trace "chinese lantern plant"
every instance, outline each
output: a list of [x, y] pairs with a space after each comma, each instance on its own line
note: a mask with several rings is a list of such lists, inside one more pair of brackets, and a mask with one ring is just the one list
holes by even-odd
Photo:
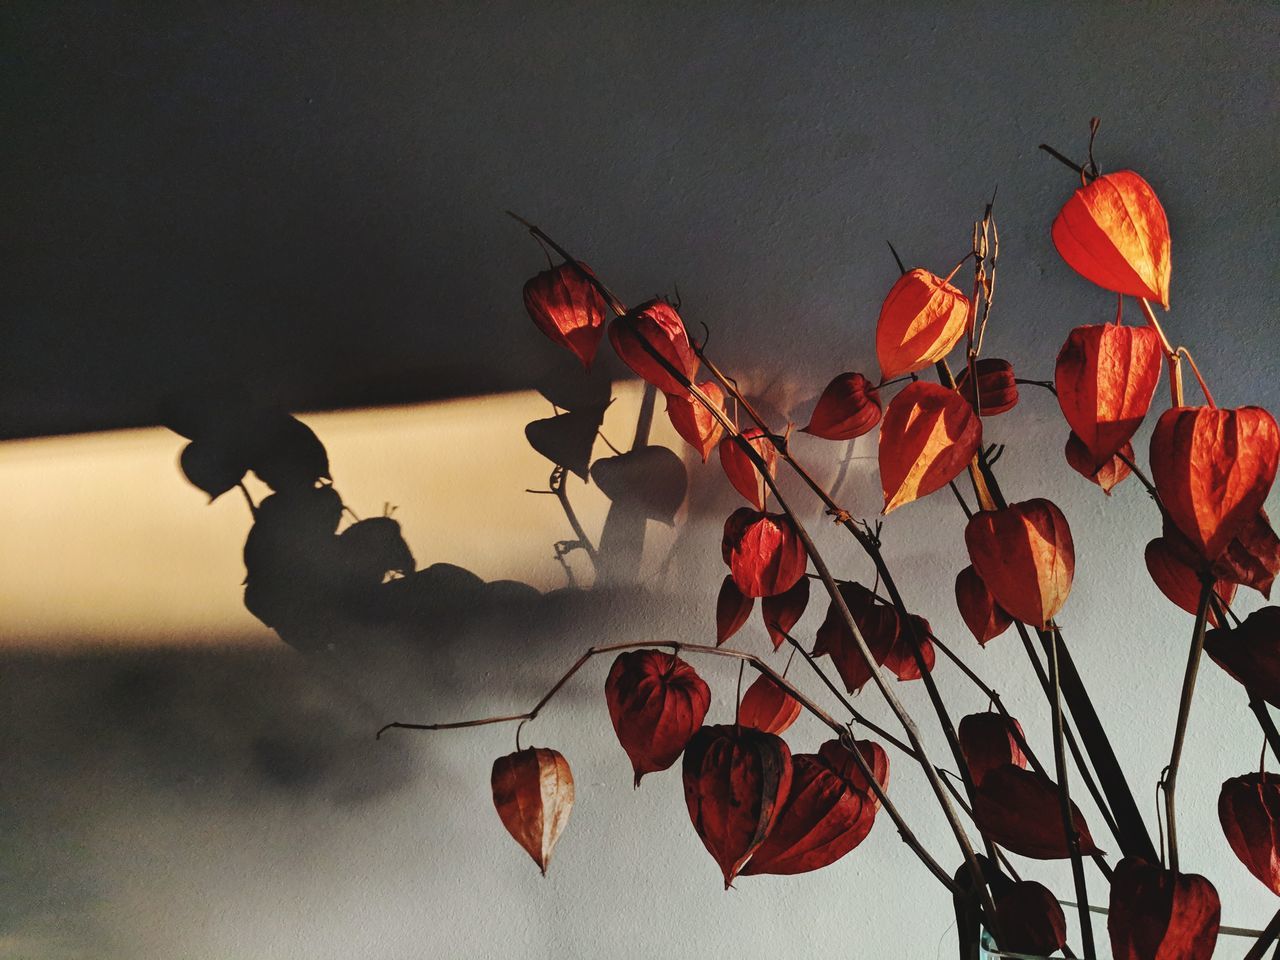
[[[1173, 348], [1151, 305], [1170, 306], [1171, 244], [1168, 220], [1151, 184], [1133, 171], [1101, 173], [1093, 162], [1071, 166], [1081, 181], [1051, 223], [1051, 240], [1069, 268], [1117, 299], [1099, 298], [1099, 317], [1066, 333], [1051, 382], [1018, 379], [1009, 360], [981, 356], [995, 288], [999, 238], [991, 205], [972, 231], [971, 250], [949, 274], [903, 267], [882, 298], [873, 336], [881, 377], [839, 372], [824, 387], [803, 431], [839, 443], [877, 431], [882, 513], [943, 508], [915, 504], [948, 486], [964, 515], [953, 527], [971, 563], [954, 574], [956, 607], [980, 647], [1015, 631], [1043, 692], [1052, 735], [1052, 768], [1039, 762], [1021, 727], [974, 668], [936, 634], [915, 602], [940, 592], [937, 584], [920, 585], [909, 603], [880, 547], [883, 530], [838, 502], [790, 448], [791, 424], [769, 424], [688, 332], [679, 307], [659, 297], [629, 309], [591, 270], [534, 225], [520, 221], [565, 261], [528, 281], [525, 302], [537, 327], [589, 366], [604, 329], [620, 361], [665, 398], [671, 424], [704, 463], [715, 448], [727, 485], [745, 500], [724, 522], [721, 550], [727, 572], [706, 572], [703, 634], [590, 648], [528, 713], [453, 724], [390, 724], [426, 730], [532, 719], [596, 655], [617, 654], [604, 688], [608, 714], [636, 781], [679, 765], [688, 817], [727, 887], [743, 876], [802, 873], [826, 867], [856, 850], [882, 808], [920, 863], [954, 899], [962, 957], [977, 957], [980, 931], [1010, 951], [1067, 949], [1063, 899], [1079, 910], [1079, 953], [1097, 956], [1090, 903], [1109, 902], [1107, 928], [1114, 956], [1144, 960], [1209, 957], [1217, 940], [1220, 903], [1214, 883], [1181, 869], [1175, 796], [1180, 761], [1202, 650], [1242, 683], [1273, 752], [1280, 744], [1266, 704], [1280, 702], [1280, 631], [1269, 607], [1241, 623], [1230, 606], [1238, 586], [1267, 594], [1280, 568], [1280, 544], [1262, 508], [1280, 459], [1280, 431], [1270, 413], [1255, 406], [1219, 409], [1185, 348]], [[1146, 705], [1173, 722], [1171, 759], [1159, 784], [1169, 847], [1158, 852], [1071, 653], [1064, 623], [1077, 560], [1068, 518], [1044, 490], [1010, 503], [983, 438], [985, 421], [1020, 403], [1019, 383], [1052, 390], [1065, 421], [1064, 463], [1107, 495], [1136, 475], [1155, 501], [1145, 563], [1158, 589], [1194, 617], [1184, 682]], [[495, 763], [493, 791], [502, 821], [543, 870], [573, 802], [572, 776], [564, 756], [547, 748], [519, 751]], [[1224, 783], [1219, 812], [1225, 835], [1246, 868], [1279, 893], [1276, 780], [1260, 773]], [[889, 790], [885, 744], [918, 766], [961, 854], [958, 871], [922, 844]], [[829, 566], [776, 477], [789, 470], [874, 565], [874, 580], [841, 579]], [[758, 672], [729, 723], [709, 722], [710, 689], [691, 661], [715, 656], [736, 660]], [[933, 670], [941, 657], [999, 708], [955, 721]], [[951, 757], [932, 757], [894, 685], [919, 682]], [[1019, 875], [1025, 860], [1070, 860], [1072, 889], [1055, 891]], [[811, 754], [784, 740], [800, 711], [808, 711], [836, 735]], [[768, 662], [785, 644], [823, 688], [823, 704]], [[848, 698], [872, 685], [898, 730], [873, 725]], [[799, 626], [818, 584], [827, 598], [826, 618], [812, 634]], [[1154, 420], [1147, 475], [1136, 457], [1133, 437], [1146, 419]], [[1187, 405], [1180, 372], [1190, 361], [1206, 403]], [[758, 601], [769, 644], [740, 639]], [[1091, 796], [1100, 822], [1089, 823], [1071, 796], [1083, 787]], [[1091, 858], [1110, 890], [1089, 889], [1084, 865]], [[1166, 368], [1171, 400], [1168, 410], [1152, 410]], [[1124, 323], [1125, 300], [1144, 317], [1139, 326]], [[877, 740], [853, 741], [853, 724], [871, 731]], [[1253, 955], [1280, 929], [1280, 911]], [[972, 286], [956, 278], [972, 260]], [[944, 782], [941, 764], [953, 765], [958, 775]]]

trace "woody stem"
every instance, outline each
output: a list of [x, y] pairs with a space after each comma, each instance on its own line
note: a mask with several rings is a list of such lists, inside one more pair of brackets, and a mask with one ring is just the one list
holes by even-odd
[[1140, 306], [1148, 323], [1156, 332], [1160, 340], [1165, 355], [1169, 373], [1172, 406], [1179, 407], [1183, 405], [1183, 386], [1179, 353], [1173, 347], [1163, 330], [1149, 302], [1144, 298], [1138, 298]]

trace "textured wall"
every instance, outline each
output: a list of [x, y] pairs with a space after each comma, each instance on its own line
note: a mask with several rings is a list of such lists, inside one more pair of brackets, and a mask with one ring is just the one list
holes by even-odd
[[[488, 765], [513, 745], [509, 728], [368, 740], [385, 718], [453, 719], [530, 704], [585, 645], [612, 639], [705, 639], [719, 577], [719, 522], [734, 505], [715, 468], [690, 467], [694, 488], [674, 530], [650, 523], [638, 589], [567, 595], [550, 543], [570, 534], [552, 499], [523, 493], [544, 483], [547, 465], [524, 445], [523, 425], [550, 412], [533, 388], [563, 381], [569, 369], [523, 317], [518, 290], [542, 255], [501, 213], [514, 207], [571, 245], [630, 300], [679, 285], [687, 318], [712, 328], [712, 351], [770, 411], [802, 421], [818, 388], [842, 369], [873, 371], [872, 322], [895, 271], [882, 242], [891, 238], [907, 259], [942, 271], [964, 252], [969, 222], [998, 183], [1002, 274], [987, 349], [1044, 378], [1068, 328], [1110, 318], [1112, 299], [1075, 277], [1054, 254], [1047, 231], [1072, 176], [1034, 148], [1042, 139], [1080, 155], [1089, 115], [1104, 117], [1098, 161], [1141, 169], [1162, 196], [1175, 229], [1171, 335], [1192, 347], [1221, 404], [1280, 406], [1274, 306], [1276, 15], [1271, 7], [850, 7], [759, 8], [473, 4], [351, 12], [342, 5], [261, 5], [240, 11], [192, 4], [143, 15], [88, 5], [9, 7], [4, 210], [10, 331], [0, 355], [0, 435], [14, 437], [153, 424], [166, 394], [209, 382], [305, 410], [434, 400], [421, 406], [304, 416], [329, 446], [336, 486], [363, 517], [394, 503], [420, 567], [442, 562], [539, 588], [483, 587], [457, 573], [439, 591], [467, 602], [446, 617], [428, 603], [386, 624], [355, 615], [335, 623], [337, 650], [299, 655], [240, 606], [245, 508], [229, 496], [206, 509], [172, 465], [181, 441], [158, 430], [0, 444], [0, 492], [9, 532], [0, 551], [0, 740], [7, 770], [0, 782], [0, 954], [26, 958], [845, 956], [950, 954], [950, 905], [883, 821], [848, 859], [812, 877], [746, 879], [727, 894], [687, 822], [676, 775], [653, 776], [635, 793], [600, 697], [605, 664], [588, 669], [526, 736], [566, 752], [578, 776], [579, 802], [546, 881], [502, 831], [488, 801]], [[1066, 429], [1050, 396], [1028, 391], [1021, 406], [988, 426], [1010, 498], [1051, 495], [1071, 519], [1080, 563], [1062, 622], [1151, 823], [1192, 619], [1164, 602], [1146, 577], [1140, 552], [1157, 527], [1149, 500], [1131, 480], [1108, 499], [1061, 464]], [[1210, 665], [1201, 676], [1180, 789], [1183, 861], [1219, 884], [1227, 923], [1261, 927], [1275, 901], [1229, 854], [1213, 813], [1220, 781], [1256, 767], [1259, 740], [1239, 687]], [[1047, 713], [1011, 637], [978, 651], [954, 612], [949, 583], [963, 560], [960, 513], [940, 496], [892, 516], [885, 549], [911, 603], [997, 687], [1047, 754]], [[898, 760], [894, 791], [944, 863], [956, 860], [915, 772]], [[871, 445], [853, 448], [840, 495], [855, 513], [873, 515], [879, 502]], [[618, 382], [604, 434], [629, 444], [639, 391]], [[868, 565], [808, 507], [842, 574], [866, 578]], [[735, 670], [708, 663], [716, 718], [731, 716]], [[797, 450], [831, 479], [844, 448], [800, 438]], [[609, 504], [573, 479], [584, 525], [598, 537]], [[986, 705], [943, 665], [938, 680], [965, 713]], [[807, 751], [823, 733], [805, 719], [789, 739]], [[1064, 865], [1027, 869], [1067, 890]], [[858, 706], [882, 721], [888, 714], [870, 691]], [[741, 643], [762, 650], [764, 631], [753, 622]], [[824, 607], [816, 602], [800, 628], [811, 633]]]

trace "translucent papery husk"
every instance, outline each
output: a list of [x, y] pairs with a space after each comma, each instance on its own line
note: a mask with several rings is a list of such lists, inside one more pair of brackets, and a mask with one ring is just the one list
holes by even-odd
[[686, 387], [667, 370], [644, 346], [645, 341], [674, 368], [692, 382], [700, 363], [689, 342], [684, 323], [673, 306], [662, 299], [654, 299], [638, 306], [623, 316], [615, 318], [609, 325], [609, 339], [620, 359], [638, 376], [666, 394], [685, 395]]
[[1134, 461], [1132, 444], [1127, 440], [1120, 450], [1101, 466], [1097, 466], [1091, 453], [1077, 435], [1073, 432], [1069, 435], [1064, 451], [1066, 462], [1078, 473], [1099, 487], [1109, 496], [1113, 488], [1132, 474], [1129, 463]]
[[961, 749], [975, 786], [980, 785], [987, 773], [998, 767], [1010, 764], [1023, 768], [1027, 767], [1027, 759], [1020, 746], [1019, 737], [1023, 731], [1015, 719], [1012, 723], [1002, 714], [995, 711], [968, 715], [961, 719], [958, 728], [958, 737]]
[[[1044, 776], [1011, 763], [987, 771], [976, 789], [973, 807], [974, 819], [982, 833], [993, 842], [1017, 854], [1035, 859], [1067, 859], [1071, 854], [1062, 816], [1057, 785]], [[1081, 854], [1086, 856], [1098, 852], [1083, 818], [1073, 801], [1071, 805], [1072, 821], [1079, 838]]]
[[1255, 773], [1230, 779], [1223, 783], [1219, 797], [1218, 810], [1221, 827], [1230, 847], [1241, 862], [1253, 875], [1274, 893], [1280, 896], [1280, 778], [1273, 774]]
[[801, 431], [827, 440], [840, 441], [850, 440], [868, 433], [879, 423], [882, 413], [879, 393], [871, 382], [861, 373], [842, 373], [830, 382], [821, 394], [808, 423]]
[[984, 646], [992, 639], [1004, 633], [1012, 624], [1012, 618], [998, 604], [975, 569], [970, 565], [961, 570], [956, 579], [955, 592], [958, 609], [968, 628], [980, 645]]
[[807, 554], [793, 522], [784, 514], [766, 514], [741, 507], [727, 519], [722, 540], [722, 554], [740, 591], [748, 597], [765, 597], [785, 593], [804, 575], [807, 565]]
[[716, 607], [716, 645], [719, 646], [736, 633], [746, 622], [754, 607], [754, 599], [746, 596], [740, 591], [731, 576], [725, 576], [718, 595]]
[[586, 369], [590, 369], [604, 331], [605, 301], [595, 286], [583, 273], [594, 276], [588, 265], [565, 262], [540, 273], [526, 282], [523, 293], [525, 306], [533, 322], [549, 339], [574, 353]]
[[761, 609], [763, 619], [775, 650], [786, 641], [786, 637], [803, 615], [807, 607], [810, 594], [810, 579], [807, 575], [802, 577], [785, 593], [763, 598]]
[[1151, 186], [1136, 172], [1124, 170], [1100, 176], [1077, 190], [1062, 208], [1052, 226], [1052, 240], [1063, 260], [1086, 279], [1116, 293], [1153, 300], [1168, 308], [1171, 267], [1169, 226], [1165, 211]]
[[[1149, 542], [1144, 551], [1144, 560], [1151, 579], [1166, 598], [1193, 616], [1197, 615], [1201, 586], [1199, 574], [1182, 560], [1178, 552], [1163, 536]], [[1216, 595], [1226, 604], [1230, 603], [1236, 591], [1236, 584], [1219, 580], [1215, 586]], [[1207, 614], [1209, 625], [1218, 626], [1219, 620], [1216, 612], [1211, 605]]]
[[1074, 573], [1074, 544], [1065, 516], [1051, 501], [1037, 498], [1000, 509], [975, 513], [966, 525], [965, 538], [970, 558], [974, 568], [999, 605], [1013, 617], [1041, 630], [1060, 611], [1069, 595]]
[[[872, 592], [855, 582], [842, 582], [837, 587], [857, 627], [871, 651], [876, 665], [883, 664], [897, 641], [902, 625], [896, 609], [890, 605], [879, 603]], [[857, 693], [871, 677], [871, 672], [835, 602], [831, 601], [824, 621], [817, 631], [813, 656], [829, 655], [849, 693]]]
[[1245, 687], [1251, 696], [1258, 697], [1276, 707], [1280, 707], [1280, 607], [1268, 606], [1251, 613], [1236, 629], [1221, 628], [1208, 631], [1205, 638], [1204, 651], [1212, 661]]
[[779, 735], [785, 732], [798, 718], [802, 709], [800, 702], [766, 675], [760, 674], [746, 690], [738, 707], [738, 723], [766, 732]]
[[[763, 475], [740, 445], [738, 440], [732, 437], [725, 437], [719, 443], [719, 457], [724, 472], [734, 489], [758, 510], [763, 510], [769, 489]], [[764, 462], [770, 477], [776, 476], [777, 451], [772, 442], [760, 428], [750, 428], [741, 432], [742, 439], [747, 441]]]
[[667, 769], [677, 760], [690, 739], [701, 726], [710, 704], [710, 689], [691, 665], [671, 653], [654, 649], [622, 652], [615, 660], [606, 681], [605, 692], [608, 709], [615, 732], [633, 767], [634, 783], [637, 787], [645, 774]]
[[726, 889], [766, 838], [788, 796], [792, 780], [792, 758], [786, 743], [775, 735], [739, 725], [705, 726], [692, 737], [684, 753], [683, 780], [686, 803], [694, 829], [721, 869]]
[[1091, 472], [1104, 466], [1129, 442], [1148, 412], [1161, 375], [1163, 354], [1158, 334], [1151, 327], [1132, 327], [1119, 324], [1101, 324], [1077, 327], [1070, 332], [1056, 359], [1055, 378], [1058, 404], [1072, 431], [1087, 450], [1091, 459], [1088, 467]]
[[1048, 957], [1066, 944], [1066, 921], [1064, 911], [1051, 891], [1037, 881], [1023, 880], [1011, 884], [994, 897], [997, 918], [1002, 937], [999, 947], [1006, 952]]
[[1231, 542], [1258, 516], [1275, 477], [1280, 456], [1280, 429], [1269, 413], [1258, 406], [1227, 409], [1206, 406], [1172, 408], [1161, 415], [1150, 440], [1151, 475], [1162, 503], [1175, 526], [1206, 562], [1216, 562]]
[[831, 864], [848, 854], [865, 839], [873, 825], [877, 808], [863, 793], [854, 790], [848, 782], [836, 775], [818, 756], [799, 754], [793, 757], [793, 779], [787, 799], [763, 844], [754, 853], [741, 871], [743, 875], [792, 875], [816, 870]]
[[982, 424], [972, 407], [956, 391], [938, 384], [921, 380], [908, 385], [891, 402], [882, 422], [879, 438], [878, 455], [885, 514], [940, 489], [962, 472], [972, 459], [981, 443]]
[[1112, 878], [1107, 926], [1114, 960], [1211, 960], [1217, 939], [1220, 917], [1220, 901], [1213, 884], [1200, 875], [1176, 873], [1135, 857], [1126, 857], [1117, 864]]
[[[837, 738], [822, 743], [817, 755], [831, 770], [850, 784], [855, 791], [864, 792], [876, 805], [880, 802], [847, 745]], [[890, 764], [887, 752], [876, 742], [865, 739], [853, 741], [882, 791], [887, 791], [889, 784]]]
[[1019, 393], [1013, 368], [1009, 361], [997, 358], [983, 358], [976, 361], [977, 383], [976, 397], [969, 366], [965, 365], [956, 381], [956, 389], [980, 415], [986, 417], [999, 415], [1013, 408], [1019, 400]]
[[[722, 425], [700, 400], [685, 392], [678, 394], [666, 394], [666, 400], [668, 417], [677, 433], [697, 451], [705, 464], [712, 449], [716, 448], [723, 433]], [[723, 412], [725, 395], [719, 384], [714, 381], [705, 381], [698, 385], [701, 392]]]
[[965, 331], [971, 304], [964, 294], [945, 280], [923, 269], [917, 268], [902, 275], [894, 284], [882, 305], [877, 324], [876, 347], [883, 378], [887, 380], [922, 369], [945, 357]]
[[494, 805], [506, 829], [529, 854], [545, 877], [555, 844], [568, 820], [574, 801], [574, 782], [567, 760], [557, 751], [545, 748], [528, 748], [494, 760], [491, 782]]

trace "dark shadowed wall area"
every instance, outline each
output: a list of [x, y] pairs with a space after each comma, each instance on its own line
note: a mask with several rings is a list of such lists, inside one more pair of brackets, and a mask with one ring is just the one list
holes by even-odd
[[[586, 260], [629, 302], [678, 289], [689, 324], [711, 329], [710, 350], [777, 421], [804, 422], [820, 387], [844, 369], [874, 374], [873, 321], [896, 272], [886, 239], [909, 261], [945, 273], [967, 249], [970, 224], [997, 186], [1002, 266], [986, 349], [1044, 380], [1070, 327], [1110, 319], [1115, 301], [1070, 272], [1051, 247], [1048, 227], [1075, 179], [1036, 144], [1083, 156], [1091, 115], [1104, 119], [1095, 154], [1104, 169], [1138, 168], [1158, 190], [1173, 224], [1172, 338], [1190, 345], [1220, 404], [1280, 407], [1276, 271], [1277, 15], [1272, 5], [288, 4], [10, 4], [3, 9], [1, 212], [4, 262], [0, 408], [0, 957], [110, 960], [459, 957], [928, 957], [953, 955], [951, 903], [883, 821], [845, 861], [809, 877], [743, 879], [728, 893], [689, 825], [676, 772], [651, 776], [636, 792], [600, 696], [607, 664], [591, 664], [523, 737], [564, 751], [576, 771], [579, 800], [547, 880], [504, 833], [489, 802], [489, 764], [515, 745], [510, 727], [371, 738], [387, 719], [449, 720], [527, 708], [590, 643], [708, 639], [720, 577], [719, 526], [736, 504], [714, 461], [705, 470], [668, 428], [660, 400], [651, 438], [682, 457], [690, 490], [671, 525], [640, 519], [615, 486], [570, 475], [566, 488], [586, 533], [601, 546], [601, 576], [579, 550], [557, 563], [552, 544], [574, 536], [556, 498], [537, 495], [552, 465], [527, 443], [526, 424], [613, 399], [602, 432], [618, 448], [633, 443], [642, 393], [606, 348], [589, 379], [534, 330], [520, 305], [521, 284], [546, 261], [505, 209], [535, 220]], [[1080, 568], [1062, 623], [1152, 825], [1192, 620], [1160, 597], [1143, 568], [1142, 547], [1159, 529], [1151, 502], [1131, 480], [1108, 498], [1062, 465], [1066, 428], [1050, 395], [1029, 386], [1019, 407], [987, 428], [1007, 449], [999, 469], [1012, 499], [1052, 496], [1073, 524]], [[210, 505], [176, 470], [175, 408], [213, 418], [270, 404], [298, 413], [327, 446], [335, 488], [361, 518], [395, 510], [414, 558], [391, 600], [365, 606], [326, 586], [304, 600], [310, 619], [283, 639], [244, 609], [242, 548], [252, 520], [234, 491]], [[1262, 927], [1276, 903], [1232, 856], [1216, 824], [1217, 785], [1256, 766], [1260, 741], [1239, 685], [1207, 666], [1198, 688], [1180, 794], [1183, 863], [1219, 885], [1227, 924]], [[1048, 712], [1012, 636], [979, 651], [955, 612], [950, 582], [965, 561], [960, 512], [940, 495], [889, 517], [884, 544], [912, 605], [996, 686], [1047, 752]], [[800, 437], [795, 448], [860, 516], [880, 509], [874, 442], [834, 445]], [[894, 792], [944, 864], [958, 859], [915, 770], [896, 757]], [[804, 509], [843, 575], [869, 578], [868, 566], [806, 500]], [[710, 662], [714, 720], [732, 717], [736, 669]], [[943, 664], [937, 678], [965, 713], [987, 704]], [[611, 455], [591, 423], [557, 441], [597, 459]], [[796, 751], [816, 749], [825, 731], [805, 718], [790, 737]], [[1068, 889], [1067, 866], [1028, 864], [1026, 873]], [[811, 638], [826, 605], [815, 601], [797, 631]], [[740, 645], [766, 651], [764, 628], [753, 620]], [[858, 706], [884, 723], [889, 713], [870, 691]], [[926, 707], [918, 684], [900, 687], [910, 707]]]

